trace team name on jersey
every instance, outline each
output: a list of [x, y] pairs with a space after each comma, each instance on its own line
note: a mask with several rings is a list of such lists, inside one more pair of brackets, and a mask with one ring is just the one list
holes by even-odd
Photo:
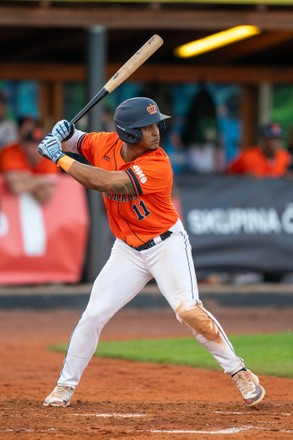
[[119, 202], [130, 202], [138, 199], [138, 196], [131, 194], [121, 194], [111, 193], [105, 192], [107, 193], [103, 193], [104, 198]]

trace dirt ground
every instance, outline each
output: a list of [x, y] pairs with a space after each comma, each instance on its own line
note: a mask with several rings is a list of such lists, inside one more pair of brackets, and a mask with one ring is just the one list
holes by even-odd
[[[225, 439], [289, 439], [293, 439], [293, 380], [261, 376], [261, 380], [267, 392], [265, 400], [255, 409], [246, 407], [229, 377], [220, 372], [212, 372], [188, 367], [160, 365], [93, 358], [85, 372], [69, 408], [47, 408], [42, 405], [42, 400], [53, 388], [63, 361], [63, 355], [48, 350], [49, 345], [67, 341], [80, 315], [81, 310], [0, 310], [1, 375], [0, 388], [0, 439], [58, 440], [63, 439], [141, 440], [150, 439], [158, 440]], [[102, 335], [102, 340], [188, 336], [188, 330], [177, 322], [172, 311], [166, 308], [149, 310], [124, 308], [106, 326]], [[293, 331], [293, 308], [223, 308], [209, 309], [219, 320], [228, 334], [250, 332]]]

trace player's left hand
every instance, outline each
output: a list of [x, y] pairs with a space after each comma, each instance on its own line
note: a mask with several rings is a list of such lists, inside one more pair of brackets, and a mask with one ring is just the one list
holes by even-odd
[[75, 131], [75, 125], [68, 121], [64, 119], [55, 124], [52, 130], [52, 134], [54, 135], [62, 142], [69, 140], [73, 135]]
[[63, 151], [61, 149], [61, 143], [57, 137], [50, 133], [43, 140], [39, 145], [38, 150], [39, 154], [45, 157], [53, 162], [57, 164], [58, 160], [65, 155]]

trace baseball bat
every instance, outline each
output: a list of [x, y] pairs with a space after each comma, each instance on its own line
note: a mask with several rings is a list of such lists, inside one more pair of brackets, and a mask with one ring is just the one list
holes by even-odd
[[123, 82], [147, 60], [163, 43], [163, 39], [158, 35], [155, 34], [117, 71], [103, 87], [85, 106], [70, 122], [74, 124], [80, 120], [83, 116], [99, 102], [103, 99], [110, 93], [114, 90]]

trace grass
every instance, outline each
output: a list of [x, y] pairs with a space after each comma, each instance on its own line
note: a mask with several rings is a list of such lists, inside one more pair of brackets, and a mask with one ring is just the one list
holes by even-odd
[[[192, 338], [178, 338], [176, 339], [147, 339], [120, 341], [100, 342], [95, 355], [101, 357], [113, 358], [137, 361], [183, 365], [206, 369], [217, 370], [221, 369], [210, 354], [196, 341]], [[251, 334], [231, 336], [230, 340], [237, 354], [245, 360], [246, 366], [258, 374], [271, 375], [275, 376], [293, 378], [293, 332], [285, 333]], [[56, 351], [66, 351], [68, 345], [60, 345], [52, 347]]]

